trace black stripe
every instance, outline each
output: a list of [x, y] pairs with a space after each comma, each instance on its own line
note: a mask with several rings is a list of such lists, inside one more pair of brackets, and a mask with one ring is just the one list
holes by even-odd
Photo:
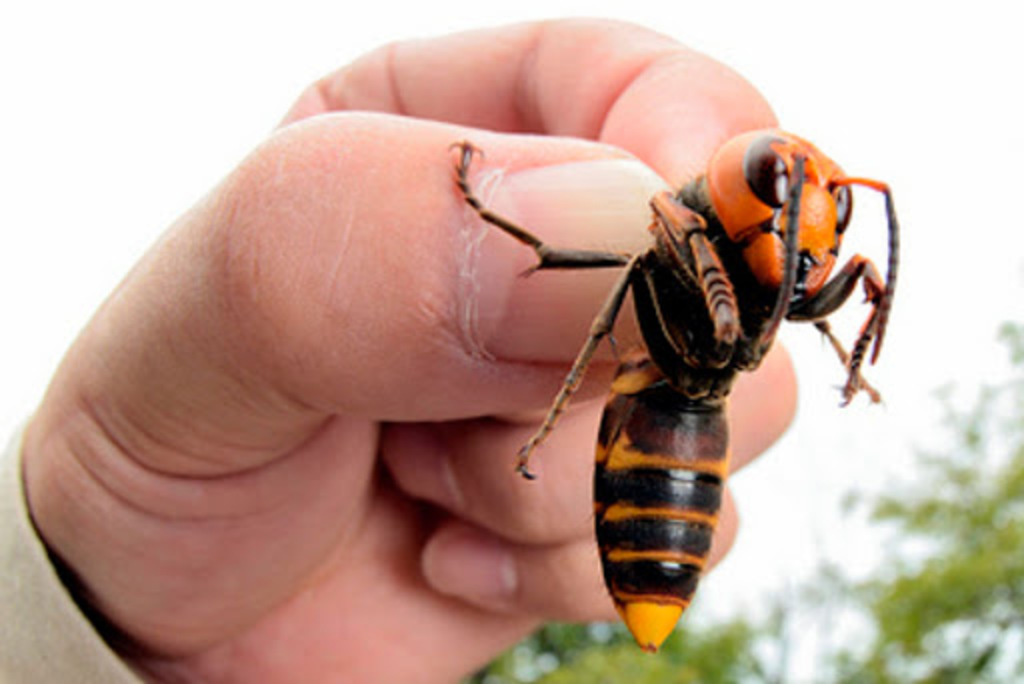
[[606, 581], [614, 598], [621, 599], [625, 595], [671, 596], [688, 602], [697, 588], [700, 577], [700, 569], [693, 565], [680, 563], [638, 560], [640, 561], [603, 562]]
[[596, 526], [598, 543], [603, 553], [607, 553], [613, 550], [682, 552], [700, 557], [706, 556], [710, 549], [714, 530], [710, 525], [673, 519], [641, 517], [610, 521], [599, 520]]
[[722, 407], [687, 400], [669, 387], [663, 391], [651, 390], [637, 396], [635, 409], [621, 419], [621, 430], [629, 439], [631, 448], [646, 454], [662, 454], [684, 462], [692, 460], [718, 460], [726, 457], [728, 444], [728, 426]]
[[722, 482], [718, 476], [679, 469], [640, 468], [625, 470], [609, 470], [599, 464], [595, 469], [594, 482], [594, 500], [606, 506], [618, 503], [641, 507], [666, 507], [676, 509], [694, 510], [711, 515], [715, 515], [721, 506]]

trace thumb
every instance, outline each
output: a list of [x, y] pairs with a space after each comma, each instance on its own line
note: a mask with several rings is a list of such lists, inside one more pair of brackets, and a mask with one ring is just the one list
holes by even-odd
[[340, 413], [381, 420], [435, 420], [513, 412], [544, 406], [615, 277], [617, 268], [578, 273], [540, 272], [526, 279], [518, 275], [535, 261], [529, 249], [480, 220], [465, 204], [453, 181], [451, 143], [470, 136], [487, 157], [471, 174], [485, 200], [557, 246], [632, 250], [646, 241], [647, 199], [662, 183], [650, 170], [616, 149], [577, 140], [471, 132], [439, 123], [383, 115], [347, 113], [315, 117], [283, 128], [242, 163], [212, 195], [183, 217], [137, 266], [80, 337], [66, 359], [37, 423], [53, 418], [54, 426], [85, 397], [104, 397], [103, 415], [116, 416], [115, 431], [140, 461], [162, 473], [213, 474], [249, 468], [277, 457], [306, 440], [327, 415]]
[[466, 205], [454, 182], [452, 142], [468, 136], [486, 152], [469, 172], [480, 197], [491, 207], [558, 246], [633, 251], [646, 243], [650, 213], [647, 200], [664, 183], [641, 163], [610, 147], [575, 140], [499, 135], [377, 115], [347, 114], [318, 118], [288, 129], [244, 165], [232, 193], [228, 286], [238, 320], [257, 355], [247, 363], [268, 373], [279, 391], [325, 411], [393, 420], [440, 420], [520, 410], [546, 401], [550, 376], [559, 375], [576, 352], [619, 269], [611, 268], [580, 273], [542, 272], [520, 277], [537, 259], [530, 249], [482, 220]]

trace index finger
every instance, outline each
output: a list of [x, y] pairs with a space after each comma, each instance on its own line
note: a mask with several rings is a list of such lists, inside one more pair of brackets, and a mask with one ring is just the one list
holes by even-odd
[[774, 126], [776, 118], [757, 90], [731, 69], [654, 31], [619, 22], [594, 20], [563, 20], [523, 24], [387, 45], [317, 82], [298, 100], [285, 122], [328, 111], [349, 110], [382, 111], [506, 132], [529, 132], [599, 140], [626, 149], [646, 162], [674, 185], [700, 171], [710, 154], [727, 139], [744, 130]]

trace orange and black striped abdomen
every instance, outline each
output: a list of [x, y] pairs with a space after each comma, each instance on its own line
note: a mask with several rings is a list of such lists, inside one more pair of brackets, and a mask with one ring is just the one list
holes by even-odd
[[599, 436], [594, 479], [596, 533], [607, 587], [621, 614], [641, 645], [655, 650], [690, 602], [707, 561], [728, 471], [728, 433], [723, 400], [691, 399], [670, 387], [648, 358], [624, 364], [612, 387], [613, 394], [606, 407]]

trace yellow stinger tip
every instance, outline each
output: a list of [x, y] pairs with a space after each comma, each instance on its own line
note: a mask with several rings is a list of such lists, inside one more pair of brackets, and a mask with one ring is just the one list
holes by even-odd
[[656, 652], [664, 641], [673, 630], [678, 622], [683, 611], [683, 606], [671, 604], [661, 604], [644, 601], [627, 603], [617, 607], [622, 618], [642, 650], [652, 653]]

